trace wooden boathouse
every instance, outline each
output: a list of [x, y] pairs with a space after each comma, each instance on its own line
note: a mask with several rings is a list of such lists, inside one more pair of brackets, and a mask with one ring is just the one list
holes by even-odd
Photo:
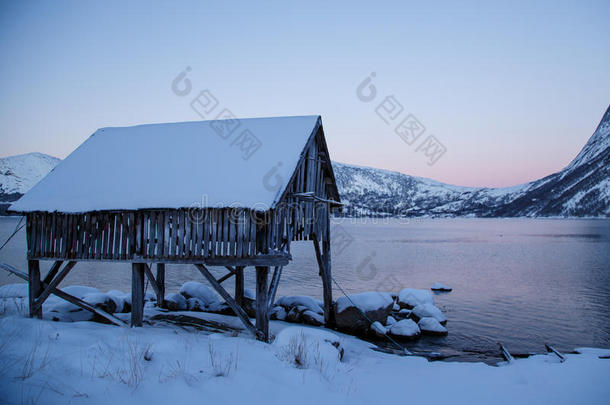
[[[112, 262], [130, 262], [132, 270], [131, 326], [141, 326], [143, 321], [144, 282], [148, 278], [162, 307], [165, 293], [165, 274], [173, 264], [192, 264], [227, 303], [249, 331], [261, 340], [268, 341], [269, 308], [273, 305], [283, 267], [291, 261], [291, 242], [312, 240], [323, 286], [325, 324], [333, 325], [331, 277], [330, 216], [332, 211], [340, 208], [340, 200], [320, 116], [217, 120], [99, 129], [9, 209], [26, 217], [30, 317], [42, 317], [42, 304], [51, 293], [99, 314], [117, 323], [117, 319], [60, 290], [59, 284], [79, 261]], [[244, 274], [251, 266], [256, 271], [256, 324], [252, 323], [243, 308]], [[49, 272], [41, 278], [40, 260], [52, 261]], [[209, 271], [212, 266], [222, 267], [227, 273], [218, 279]], [[222, 285], [232, 279], [235, 285], [233, 297]]]

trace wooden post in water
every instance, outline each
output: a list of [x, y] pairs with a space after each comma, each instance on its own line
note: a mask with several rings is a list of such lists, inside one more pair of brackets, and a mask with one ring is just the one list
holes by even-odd
[[269, 338], [269, 314], [267, 282], [269, 267], [263, 266], [256, 266], [256, 327], [258, 331], [258, 339], [267, 342]]
[[40, 274], [40, 268], [38, 260], [28, 260], [28, 276], [29, 280], [28, 284], [29, 290], [29, 316], [38, 318], [42, 320], [42, 305], [37, 308], [36, 301], [42, 291], [42, 288]]
[[131, 315], [131, 326], [141, 327], [143, 323], [144, 290], [144, 279], [145, 275], [144, 264], [140, 263], [132, 263], [132, 292]]
[[160, 308], [164, 308], [165, 286], [165, 263], [157, 263], [156, 276], [156, 280], [158, 288], [157, 297], [157, 304]]

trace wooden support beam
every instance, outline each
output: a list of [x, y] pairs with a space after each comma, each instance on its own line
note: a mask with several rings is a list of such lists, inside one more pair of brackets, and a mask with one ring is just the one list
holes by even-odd
[[219, 280], [218, 278], [218, 282], [221, 283], [225, 281], [231, 277], [235, 275], [235, 273], [230, 272], [220, 278]]
[[283, 271], [283, 266], [275, 266], [274, 271], [269, 289], [268, 298], [268, 306], [270, 310], [273, 307], [281, 275], [282, 269]]
[[41, 309], [44, 302], [52, 292], [52, 290], [58, 286], [63, 280], [74, 266], [76, 265], [76, 261], [71, 261], [66, 263], [62, 270], [57, 275], [47, 286], [39, 295], [34, 303], [35, 307]]
[[158, 288], [157, 299], [157, 305], [162, 308], [164, 307], [165, 287], [165, 263], [157, 263], [156, 275], [157, 275], [156, 279]]
[[258, 331], [258, 339], [262, 341], [267, 342], [269, 338], [269, 314], [267, 282], [269, 268], [265, 266], [256, 266], [256, 327]]
[[147, 264], [143, 264], [143, 266], [146, 278], [148, 278], [157, 298], [159, 294], [159, 289], [156, 278], [155, 278], [149, 265]]
[[265, 255], [261, 255], [252, 257], [240, 257], [230, 256], [210, 258], [204, 259], [206, 265], [215, 266], [223, 266], [232, 264], [236, 266], [276, 266], [287, 265], [291, 259], [290, 254], [269, 254]]
[[243, 307], [244, 295], [244, 267], [238, 265], [235, 269], [235, 300], [237, 304], [241, 307]]
[[144, 290], [145, 264], [141, 263], [132, 263], [132, 284], [131, 323], [131, 327], [135, 326], [138, 327], [143, 325]]
[[[51, 293], [75, 305], [109, 320], [113, 324], [120, 326], [125, 326], [124, 322], [100, 309], [96, 308], [80, 299], [64, 292], [56, 288], [53, 288]], [[29, 275], [9, 265], [0, 262], [0, 267], [21, 278], [27, 282], [29, 282]], [[46, 283], [42, 283], [43, 288], [47, 287]]]
[[263, 338], [259, 334], [256, 327], [251, 323], [247, 315], [243, 309], [239, 306], [237, 304], [227, 291], [223, 288], [209, 271], [203, 264], [195, 264], [196, 267], [212, 286], [225, 300], [249, 331], [255, 335], [259, 339]]
[[63, 262], [64, 261], [55, 261], [54, 263], [48, 272], [43, 281], [43, 282], [47, 284], [50, 283], [55, 276], [59, 270]]
[[[322, 255], [325, 271], [322, 277], [323, 287], [324, 312], [325, 326], [331, 328], [335, 328], [335, 317], [333, 305], [332, 290], [331, 254], [330, 241], [329, 233], [327, 237], [322, 243]], [[326, 229], [330, 229], [330, 225], [328, 225]]]
[[40, 277], [40, 268], [38, 260], [28, 260], [28, 280], [29, 302], [29, 316], [33, 318], [33, 317], [42, 318], [42, 307], [37, 307], [36, 302], [38, 298], [42, 291], [42, 287]]
[[324, 311], [325, 326], [330, 327], [334, 327], [335, 324], [334, 317], [332, 297], [332, 281], [331, 270], [330, 247], [330, 241], [327, 239], [322, 242], [322, 250], [320, 249], [319, 242], [317, 235], [313, 234], [311, 238], [313, 240], [316, 257], [319, 269], [319, 275], [321, 276], [323, 285]]

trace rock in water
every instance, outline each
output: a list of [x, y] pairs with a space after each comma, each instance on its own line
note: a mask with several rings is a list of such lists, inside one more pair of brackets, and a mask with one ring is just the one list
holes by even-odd
[[444, 325], [447, 321], [446, 317], [444, 315], [438, 308], [431, 304], [422, 304], [415, 307], [412, 312], [412, 316], [419, 320], [426, 317], [430, 317], [435, 318], [439, 322]]
[[374, 321], [385, 322], [393, 307], [393, 300], [390, 294], [379, 292], [364, 292], [366, 293], [355, 294], [348, 297], [342, 297], [338, 299], [335, 308], [335, 316], [337, 327], [350, 333], [365, 334], [369, 331], [369, 325]]
[[436, 282], [432, 285], [431, 290], [436, 291], [444, 292], [448, 292], [452, 291], [452, 288], [451, 287], [438, 282]]
[[406, 339], [413, 338], [419, 336], [420, 332], [420, 328], [413, 320], [409, 319], [405, 319], [400, 321], [399, 321], [390, 327], [389, 331], [390, 335], [400, 339]]
[[418, 305], [425, 304], [433, 304], [433, 297], [431, 292], [426, 290], [406, 288], [400, 291], [398, 297], [398, 303], [402, 308], [406, 308], [411, 309]]
[[448, 333], [447, 329], [443, 326], [440, 323], [437, 319], [430, 317], [424, 317], [419, 320], [418, 325], [422, 333], [426, 334], [439, 335], [447, 335]]

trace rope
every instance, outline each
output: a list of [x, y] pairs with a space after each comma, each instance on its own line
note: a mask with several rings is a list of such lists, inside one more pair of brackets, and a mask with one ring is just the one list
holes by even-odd
[[[336, 280], [331, 275], [331, 279], [342, 293], [360, 313], [369, 323], [369, 327], [374, 322], [368, 317], [366, 315], [353, 301], [346, 293]], [[389, 336], [388, 334], [383, 335], [401, 351], [407, 355], [411, 354], [407, 349], [403, 347], [396, 341]]]
[[23, 222], [24, 217], [22, 216], [16, 226], [14, 231], [2, 245], [1, 247], [0, 245], [0, 250], [2, 250], [8, 243], [25, 225], [26, 224], [21, 225], [22, 220]]

